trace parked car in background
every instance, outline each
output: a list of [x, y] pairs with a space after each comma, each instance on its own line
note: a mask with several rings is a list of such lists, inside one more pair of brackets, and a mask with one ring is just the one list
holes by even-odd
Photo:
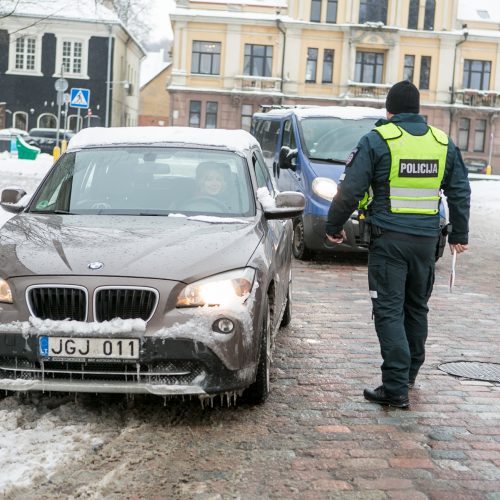
[[14, 140], [19, 136], [28, 144], [32, 146], [38, 146], [38, 141], [34, 138], [29, 135], [26, 131], [20, 129], [14, 128], [8, 128], [0, 130], [0, 152], [11, 151], [11, 144], [13, 138]]
[[[29, 201], [23, 190], [7, 189], [2, 192], [2, 208], [18, 213], [0, 229], [0, 372], [0, 390], [131, 393], [194, 396], [210, 401], [215, 394], [234, 402], [242, 392], [249, 402], [262, 403], [268, 395], [271, 350], [278, 328], [291, 322], [291, 263], [292, 219], [300, 215], [306, 201], [301, 193], [275, 191], [258, 143], [250, 134], [241, 130], [212, 130], [166, 127], [86, 128], [76, 135]], [[221, 173], [224, 190], [203, 192], [200, 186], [210, 169]]]
[[363, 240], [356, 211], [344, 227], [348, 238], [343, 244], [333, 246], [327, 243], [325, 237], [325, 227], [328, 210], [344, 171], [346, 159], [361, 137], [373, 128], [377, 120], [386, 116], [382, 109], [348, 106], [333, 106], [328, 107], [284, 107], [253, 115], [251, 132], [260, 143], [268, 166], [279, 190], [291, 190], [303, 193], [306, 200], [306, 206], [302, 215], [294, 220], [293, 255], [301, 260], [311, 257], [314, 251], [320, 250], [358, 252], [367, 250], [367, 244]]
[[464, 158], [464, 163], [469, 173], [476, 173], [485, 174], [488, 163], [487, 160], [479, 158]]
[[[56, 145], [57, 135], [57, 129], [51, 128], [34, 128], [29, 131], [29, 135], [34, 138], [37, 142], [37, 146], [40, 148], [42, 153], [53, 154], [53, 150]], [[59, 129], [59, 139], [60, 141], [64, 140], [68, 141], [75, 135], [73, 131], [69, 130]]]

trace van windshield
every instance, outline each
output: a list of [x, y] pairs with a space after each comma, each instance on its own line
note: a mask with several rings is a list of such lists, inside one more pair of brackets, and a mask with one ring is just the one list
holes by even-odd
[[305, 151], [309, 159], [331, 161], [335, 160], [341, 162], [345, 161], [362, 136], [373, 129], [378, 118], [350, 119], [331, 117], [312, 117], [303, 119], [299, 123], [300, 131], [305, 147]]

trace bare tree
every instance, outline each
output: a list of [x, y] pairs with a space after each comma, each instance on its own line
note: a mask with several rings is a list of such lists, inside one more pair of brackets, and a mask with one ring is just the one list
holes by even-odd
[[142, 42], [146, 41], [148, 35], [150, 30], [150, 16], [151, 2], [143, 0], [95, 0], [96, 3], [107, 7], [114, 11], [122, 22], [132, 34]]

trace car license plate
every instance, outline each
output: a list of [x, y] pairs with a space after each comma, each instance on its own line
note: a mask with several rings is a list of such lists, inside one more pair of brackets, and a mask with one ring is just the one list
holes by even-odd
[[41, 356], [49, 358], [72, 358], [95, 359], [138, 360], [139, 354], [139, 339], [127, 339], [83, 338], [55, 337], [44, 336], [39, 337], [39, 347]]

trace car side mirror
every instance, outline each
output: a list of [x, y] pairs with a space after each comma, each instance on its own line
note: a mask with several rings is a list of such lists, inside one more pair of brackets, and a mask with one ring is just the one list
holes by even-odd
[[10, 212], [17, 213], [23, 210], [26, 206], [18, 204], [25, 195], [26, 197], [26, 192], [22, 189], [13, 189], [9, 188], [2, 191], [0, 200], [0, 204], [5, 210]]
[[279, 192], [274, 199], [274, 204], [263, 204], [264, 212], [266, 219], [286, 219], [298, 217], [303, 211], [305, 207], [305, 198], [302, 193], [293, 191], [286, 191], [282, 192]]
[[296, 159], [298, 155], [298, 150], [294, 149], [293, 150], [285, 146], [280, 149], [279, 158], [279, 167], [282, 169], [287, 169], [296, 170], [297, 165], [296, 163]]

